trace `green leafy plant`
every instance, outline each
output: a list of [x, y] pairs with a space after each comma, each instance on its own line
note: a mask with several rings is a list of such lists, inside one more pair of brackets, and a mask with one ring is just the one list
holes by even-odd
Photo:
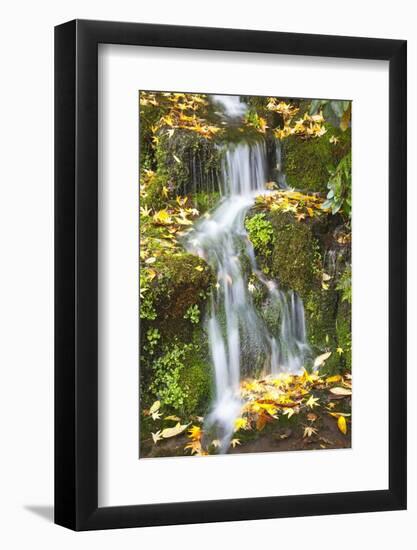
[[350, 305], [352, 302], [352, 283], [351, 278], [352, 274], [351, 271], [351, 267], [352, 266], [348, 265], [340, 278], [336, 287], [338, 290], [342, 292], [342, 301], [347, 301]]
[[189, 306], [189, 307], [184, 315], [184, 319], [189, 319], [192, 324], [198, 324], [200, 320], [200, 312], [199, 308], [197, 304]]
[[165, 353], [154, 362], [152, 366], [153, 374], [153, 380], [150, 386], [151, 392], [164, 403], [171, 406], [177, 410], [181, 409], [187, 398], [187, 391], [180, 385], [180, 378], [181, 372], [184, 368], [184, 362], [186, 354], [190, 347], [189, 345], [180, 345], [176, 342], [170, 349], [166, 349]]
[[333, 215], [340, 211], [349, 218], [351, 217], [351, 153], [349, 153], [344, 157], [342, 158], [336, 168], [329, 168], [330, 176], [327, 186], [328, 190], [327, 199], [322, 206], [323, 209], [331, 209]]
[[173, 345], [165, 347], [163, 355], [154, 361], [151, 367], [153, 372], [152, 381], [149, 388], [151, 393], [156, 398], [181, 413], [187, 406], [187, 402], [191, 389], [188, 383], [184, 383], [184, 373], [187, 369], [191, 352], [196, 354], [199, 350], [198, 346], [191, 343], [187, 344], [181, 343], [176, 340]]
[[149, 328], [146, 334], [147, 342], [145, 346], [145, 348], [150, 355], [153, 355], [161, 337], [161, 336], [158, 329], [156, 328]]
[[275, 240], [275, 235], [273, 227], [270, 221], [267, 220], [264, 213], [259, 213], [246, 220], [245, 224], [246, 230], [247, 228], [249, 238], [257, 252], [267, 258], [271, 253], [272, 246]]
[[341, 130], [345, 131], [350, 126], [351, 110], [351, 101], [345, 100], [322, 100], [319, 99], [311, 101], [309, 112], [310, 115], [314, 115], [322, 110], [324, 118], [334, 126], [339, 126]]
[[157, 313], [153, 303], [152, 294], [151, 294], [146, 275], [144, 270], [140, 269], [140, 318], [146, 320], [155, 320], [157, 316]]

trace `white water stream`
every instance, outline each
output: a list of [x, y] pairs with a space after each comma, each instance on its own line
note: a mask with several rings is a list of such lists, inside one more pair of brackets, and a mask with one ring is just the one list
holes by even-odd
[[[220, 452], [227, 452], [233, 432], [235, 420], [239, 415], [242, 404], [239, 389], [240, 381], [243, 376], [253, 375], [255, 370], [276, 374], [280, 372], [299, 373], [310, 352], [307, 340], [303, 303], [295, 292], [282, 292], [275, 281], [267, 279], [257, 266], [253, 247], [247, 236], [244, 222], [246, 214], [259, 193], [266, 193], [267, 172], [265, 142], [232, 144], [224, 156], [222, 197], [217, 207], [199, 221], [187, 237], [185, 245], [189, 251], [205, 259], [217, 273], [217, 285], [212, 297], [208, 325], [208, 336], [215, 381], [215, 398], [205, 422], [207, 430], [214, 430], [221, 443]], [[251, 270], [268, 292], [268, 309], [276, 318], [277, 331], [272, 333], [254, 305], [248, 282]], [[242, 104], [237, 96], [220, 96], [229, 117], [242, 116]]]

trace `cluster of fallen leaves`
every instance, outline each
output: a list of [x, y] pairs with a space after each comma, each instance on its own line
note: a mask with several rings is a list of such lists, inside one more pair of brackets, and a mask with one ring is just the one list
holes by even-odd
[[[207, 112], [209, 104], [206, 94], [175, 93], [167, 92], [151, 92], [141, 91], [140, 96], [140, 109], [153, 108], [159, 108], [162, 116], [151, 126], [152, 140], [155, 146], [159, 143], [161, 133], [166, 133], [170, 139], [178, 129], [187, 130], [198, 134], [206, 138], [211, 139], [221, 134], [224, 129], [214, 123], [210, 123], [207, 118]], [[300, 108], [277, 98], [270, 97], [266, 107], [268, 111], [280, 114], [283, 122], [282, 126], [271, 129], [276, 138], [281, 140], [293, 135], [303, 139], [308, 139], [321, 137], [326, 133], [325, 122], [322, 112], [311, 115], [307, 112], [296, 120]], [[257, 113], [253, 113], [244, 120], [245, 127], [253, 127], [258, 132], [265, 134], [268, 128], [266, 119]], [[243, 126], [240, 130], [244, 130]]]
[[280, 140], [290, 136], [294, 135], [303, 139], [316, 138], [320, 137], [326, 133], [327, 131], [324, 125], [324, 119], [322, 114], [312, 115], [305, 113], [303, 117], [297, 120], [292, 124], [290, 123], [285, 125], [281, 128], [276, 128], [274, 131], [274, 135]]
[[[167, 253], [172, 254], [180, 250], [178, 239], [188, 227], [192, 226], [199, 214], [198, 210], [192, 206], [191, 198], [184, 196], [170, 197], [169, 188], [163, 187], [161, 193], [166, 202], [163, 209], [148, 208], [146, 204], [140, 207], [140, 247], [141, 275], [148, 281], [152, 281], [156, 275], [153, 265], [159, 257]], [[150, 170], [145, 170], [141, 178], [140, 191], [142, 200], [146, 202], [147, 188], [151, 183], [156, 174]]]
[[[351, 414], [352, 379], [350, 373], [327, 376], [320, 373], [320, 369], [332, 353], [328, 352], [316, 357], [312, 374], [305, 370], [299, 375], [285, 373], [267, 376], [261, 379], [247, 379], [241, 382], [240, 393], [242, 404], [240, 415], [235, 421], [235, 434], [230, 443], [232, 449], [241, 444], [244, 431], [262, 431], [267, 424], [276, 423], [279, 427], [279, 421], [283, 418], [296, 420], [302, 428], [302, 437], [307, 439], [318, 435], [320, 430], [320, 417], [327, 416], [334, 418], [337, 428], [343, 435], [347, 435]], [[217, 439], [210, 439], [208, 434], [204, 434], [204, 417], [195, 417], [192, 422], [182, 423], [179, 417], [175, 416], [162, 417], [160, 410], [161, 403], [157, 401], [144, 414], [154, 420], [173, 421], [175, 425], [151, 432], [154, 445], [165, 439], [186, 433], [187, 439], [184, 451], [196, 456], [201, 456], [217, 453], [221, 442]], [[321, 448], [326, 448], [326, 444], [321, 444]], [[289, 437], [283, 433], [282, 438]]]
[[267, 109], [270, 111], [275, 112], [281, 115], [283, 120], [283, 126], [279, 128], [275, 128], [273, 132], [276, 137], [281, 140], [293, 135], [297, 136], [303, 139], [315, 138], [320, 137], [326, 133], [326, 129], [324, 125], [324, 118], [321, 112], [310, 116], [307, 111], [302, 117], [295, 120], [295, 116], [299, 113], [299, 108], [271, 96], [268, 100]]
[[189, 424], [181, 424], [179, 417], [173, 415], [167, 416], [163, 418], [161, 411], [161, 403], [159, 400], [154, 402], [150, 408], [143, 411], [144, 416], [150, 416], [154, 422], [162, 419], [166, 421], [172, 421], [176, 423], [172, 426], [162, 429], [158, 429], [157, 431], [151, 433], [154, 444], [155, 444], [159, 441], [173, 437], [183, 433]]
[[[311, 115], [307, 112], [299, 118], [295, 120], [300, 108], [274, 97], [270, 97], [266, 107], [268, 111], [278, 113], [282, 118], [283, 124], [282, 126], [271, 129], [276, 138], [281, 140], [291, 136], [296, 136], [302, 139], [318, 138], [324, 135], [327, 131], [324, 124], [325, 120], [321, 112]], [[254, 127], [259, 132], [265, 134], [268, 127], [266, 119], [257, 114], [252, 114], [246, 121], [246, 125]]]
[[[347, 435], [347, 424], [350, 414], [341, 410], [337, 405], [339, 401], [350, 397], [352, 393], [351, 374], [328, 376], [321, 376], [318, 372], [308, 373], [305, 369], [301, 375], [281, 374], [277, 376], [269, 376], [259, 380], [247, 380], [241, 383], [241, 395], [245, 402], [242, 411], [242, 416], [236, 420], [236, 428], [241, 429], [250, 429], [263, 430], [266, 424], [277, 421], [283, 416], [289, 419], [295, 415], [302, 415], [303, 437], [308, 438], [319, 432], [315, 424], [320, 414], [327, 414], [335, 418], [340, 432]], [[323, 361], [328, 357], [329, 352], [317, 358]]]
[[[277, 190], [261, 195], [256, 198], [255, 208], [259, 210], [289, 212], [293, 213], [298, 222], [311, 217], [317, 217], [327, 211], [323, 207], [324, 200], [318, 196], [311, 194], [306, 194], [293, 190]], [[267, 188], [274, 188], [276, 183], [272, 182], [266, 185]]]
[[209, 139], [213, 137], [221, 131], [221, 128], [212, 124], [208, 124], [207, 121], [200, 113], [208, 107], [208, 102], [204, 94], [177, 93], [159, 92], [140, 92], [140, 107], [146, 107], [150, 106], [163, 108], [164, 113], [158, 121], [152, 126], [153, 138], [154, 144], [158, 143], [160, 131], [166, 131], [170, 138], [177, 129], [185, 129], [197, 133], [202, 136]]

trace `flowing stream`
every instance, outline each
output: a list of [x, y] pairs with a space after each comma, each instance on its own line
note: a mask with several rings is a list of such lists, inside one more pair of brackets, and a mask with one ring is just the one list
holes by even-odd
[[[268, 174], [265, 141], [248, 143], [230, 144], [224, 156], [222, 196], [217, 206], [200, 220], [188, 235], [185, 245], [189, 251], [205, 259], [217, 273], [217, 284], [212, 296], [207, 326], [210, 351], [214, 373], [215, 395], [210, 412], [205, 420], [206, 428], [214, 431], [220, 442], [220, 452], [227, 452], [234, 429], [234, 424], [242, 406], [239, 389], [241, 378], [255, 374], [256, 370], [272, 374], [283, 372], [298, 373], [310, 354], [305, 325], [304, 308], [301, 298], [293, 291], [285, 292], [279, 289], [277, 282], [268, 279], [257, 266], [253, 246], [248, 238], [244, 223], [246, 214], [259, 194], [268, 192], [265, 188]], [[257, 310], [253, 302], [249, 277], [252, 272], [265, 288], [268, 296], [266, 307], [275, 319], [276, 330], [271, 330], [262, 315]], [[226, 109], [227, 117], [234, 118], [242, 116], [242, 104], [238, 96], [219, 96], [221, 100], [216, 98]]]

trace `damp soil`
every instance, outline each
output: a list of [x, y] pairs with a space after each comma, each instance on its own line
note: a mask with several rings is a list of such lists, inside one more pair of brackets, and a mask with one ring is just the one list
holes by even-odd
[[[257, 453], [266, 452], [283, 452], [330, 449], [342, 449], [351, 447], [351, 435], [350, 428], [346, 435], [341, 433], [334, 418], [327, 415], [323, 415], [317, 418], [316, 422], [306, 424], [299, 422], [282, 422], [267, 426], [264, 430], [260, 431], [253, 430], [240, 432], [235, 436], [240, 440], [240, 444], [229, 448], [227, 454]], [[186, 452], [184, 452], [184, 448], [190, 440], [184, 434], [174, 438], [161, 441], [154, 445], [151, 439], [143, 441], [141, 447], [140, 458], [174, 457], [181, 456], [191, 456]], [[304, 429], [307, 425], [318, 430], [314, 433], [309, 437], [304, 437]]]

